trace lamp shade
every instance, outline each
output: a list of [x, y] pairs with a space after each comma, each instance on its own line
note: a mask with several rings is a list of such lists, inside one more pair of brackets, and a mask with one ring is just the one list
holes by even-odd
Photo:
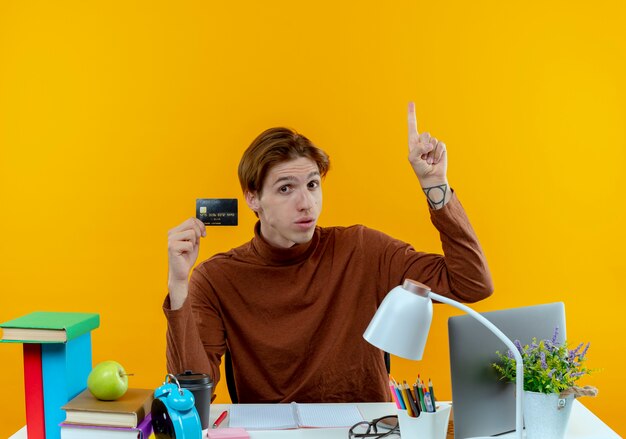
[[371, 344], [394, 355], [413, 360], [421, 360], [431, 324], [433, 310], [428, 287], [415, 281], [406, 280], [403, 286], [396, 287], [387, 294], [364, 333], [363, 337]]

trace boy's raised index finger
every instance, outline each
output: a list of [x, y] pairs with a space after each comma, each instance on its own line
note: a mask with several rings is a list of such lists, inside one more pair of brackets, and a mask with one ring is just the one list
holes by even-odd
[[415, 106], [414, 102], [409, 102], [408, 107], [408, 130], [409, 138], [417, 140], [418, 133], [417, 128], [417, 124], [415, 110]]

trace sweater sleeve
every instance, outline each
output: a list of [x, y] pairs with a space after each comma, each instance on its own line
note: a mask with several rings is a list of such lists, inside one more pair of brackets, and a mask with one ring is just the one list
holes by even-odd
[[401, 284], [407, 278], [413, 279], [428, 285], [432, 291], [447, 297], [464, 302], [475, 302], [490, 296], [493, 291], [493, 285], [486, 259], [477, 237], [461, 204], [453, 192], [451, 200], [441, 209], [431, 211], [431, 221], [439, 232], [444, 255], [415, 251], [411, 245], [388, 237], [384, 242], [379, 267], [381, 278], [381, 300], [391, 288]]
[[189, 285], [189, 294], [182, 307], [177, 310], [171, 310], [169, 296], [164, 301], [163, 310], [167, 320], [167, 332], [166, 339], [167, 343], [166, 354], [167, 369], [169, 373], [176, 374], [189, 370], [198, 373], [205, 373], [211, 376], [215, 387], [220, 378], [219, 366], [226, 347], [223, 324], [214, 300], [209, 299], [214, 296], [204, 273], [197, 268], [192, 273]]

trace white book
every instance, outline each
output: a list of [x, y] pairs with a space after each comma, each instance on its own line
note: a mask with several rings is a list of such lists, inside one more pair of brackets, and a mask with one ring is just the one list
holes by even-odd
[[229, 412], [229, 427], [237, 427], [249, 430], [266, 430], [308, 428], [328, 428], [349, 427], [364, 420], [362, 415], [356, 404], [306, 404], [292, 403], [290, 404], [240, 404], [232, 405]]
[[151, 414], [149, 413], [137, 427], [119, 427], [107, 426], [89, 425], [73, 424], [65, 422], [60, 425], [60, 439], [148, 439], [152, 433]]

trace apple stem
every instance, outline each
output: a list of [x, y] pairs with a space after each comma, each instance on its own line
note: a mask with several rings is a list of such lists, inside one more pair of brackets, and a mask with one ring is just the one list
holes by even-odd
[[127, 373], [123, 373], [119, 375], [122, 376], [134, 376], [134, 373], [129, 374]]

